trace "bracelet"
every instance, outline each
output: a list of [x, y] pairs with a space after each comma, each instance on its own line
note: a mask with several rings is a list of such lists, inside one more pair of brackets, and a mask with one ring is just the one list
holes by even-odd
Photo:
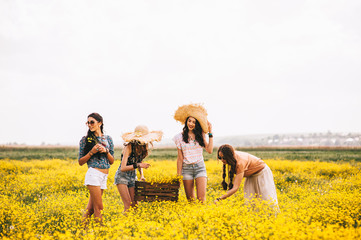
[[137, 163], [133, 163], [133, 167], [134, 169], [138, 168], [138, 167]]
[[208, 133], [209, 138], [213, 138], [213, 134], [212, 133]]
[[90, 156], [90, 157], [94, 155], [89, 151], [88, 153]]

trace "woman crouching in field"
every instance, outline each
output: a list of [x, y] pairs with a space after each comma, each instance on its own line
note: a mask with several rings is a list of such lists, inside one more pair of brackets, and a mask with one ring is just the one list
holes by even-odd
[[150, 163], [143, 163], [142, 160], [148, 156], [149, 146], [154, 141], [160, 141], [162, 137], [163, 133], [160, 131], [155, 131], [149, 132], [148, 127], [140, 125], [136, 127], [134, 132], [125, 133], [122, 137], [125, 142], [125, 147], [122, 156], [121, 163], [115, 175], [114, 185], [116, 185], [122, 199], [124, 206], [124, 213], [132, 206], [133, 208], [136, 204], [134, 198], [135, 192], [134, 190], [135, 186], [135, 182], [137, 179], [136, 169], [138, 169], [140, 176], [140, 180], [143, 181], [145, 180], [142, 169], [150, 167]]
[[100, 223], [102, 222], [102, 216], [101, 212], [103, 209], [102, 195], [104, 189], [107, 189], [107, 181], [109, 166], [114, 163], [114, 147], [112, 138], [110, 136], [104, 135], [103, 129], [104, 125], [102, 116], [97, 113], [93, 113], [89, 115], [86, 123], [89, 129], [87, 135], [80, 140], [79, 157], [78, 161], [81, 166], [87, 162], [88, 170], [85, 177], [85, 184], [90, 192], [90, 196], [86, 211], [83, 215], [83, 222], [86, 227], [89, 222], [90, 218], [94, 213], [95, 220]]
[[[229, 174], [230, 178], [229, 191], [225, 194], [215, 200], [215, 203], [220, 200], [228, 198], [238, 190], [244, 176], [246, 179], [244, 185], [244, 196], [247, 202], [253, 198], [260, 198], [271, 202], [278, 211], [278, 204], [277, 195], [272, 172], [265, 162], [259, 158], [245, 152], [235, 151], [231, 145], [226, 144], [219, 147], [217, 156], [223, 163], [223, 181], [222, 183], [224, 190], [227, 190], [227, 183], [225, 182], [226, 172], [226, 165], [230, 165], [230, 170]], [[234, 184], [231, 183], [234, 177]]]

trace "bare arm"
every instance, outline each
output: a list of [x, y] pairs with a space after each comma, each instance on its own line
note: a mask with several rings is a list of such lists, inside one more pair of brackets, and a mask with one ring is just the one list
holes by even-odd
[[[203, 137], [205, 145], [205, 149], [210, 155], [213, 151], [213, 137], [209, 137], [209, 144], [206, 139], [205, 134], [203, 134]], [[210, 122], [208, 122], [208, 125], [209, 133], [212, 133], [212, 126]]]
[[128, 158], [131, 152], [131, 148], [130, 144], [126, 146], [123, 151], [123, 157], [121, 161], [121, 171], [123, 172], [127, 171], [131, 171], [135, 169], [134, 168], [133, 165], [128, 165], [128, 166], [126, 165], [127, 163]]
[[211, 138], [209, 138], [209, 144], [206, 139], [205, 134], [203, 134], [204, 141], [205, 145], [205, 149], [210, 155], [213, 151], [213, 137]]
[[178, 148], [177, 147], [178, 152], [177, 163], [177, 175], [181, 175], [182, 173], [183, 159], [183, 155], [182, 151]]
[[106, 150], [107, 154], [106, 152], [106, 155], [109, 161], [109, 162], [111, 166], [114, 162], [114, 156], [110, 154], [109, 150]]
[[140, 181], [145, 181], [144, 174], [143, 173], [143, 169], [142, 168], [138, 168], [138, 170], [140, 174]]
[[[131, 152], [131, 148], [130, 143], [129, 146], [128, 144], [124, 150], [123, 155], [123, 156], [121, 164], [121, 171], [124, 172], [128, 171], [132, 171], [136, 169], [133, 165], [125, 165], [127, 164], [127, 160]], [[146, 168], [150, 167], [150, 164], [148, 163], [137, 163], [137, 167], [140, 168]]]
[[99, 151], [101, 144], [96, 144], [88, 153], [78, 160], [79, 165], [81, 166], [85, 164], [92, 156], [98, 152], [99, 152]]
[[100, 145], [99, 150], [100, 153], [105, 153], [107, 158], [108, 158], [110, 164], [111, 166], [114, 162], [114, 157], [109, 151], [109, 149], [105, 148], [103, 145], [99, 144]]
[[[226, 194], [222, 195], [219, 199], [220, 200], [225, 199], [229, 197], [235, 193], [236, 192], [237, 192], [243, 179], [244, 173], [243, 171], [242, 173], [240, 173], [235, 176], [233, 188], [228, 191], [227, 192]], [[218, 200], [217, 198], [217, 200], [215, 202]]]

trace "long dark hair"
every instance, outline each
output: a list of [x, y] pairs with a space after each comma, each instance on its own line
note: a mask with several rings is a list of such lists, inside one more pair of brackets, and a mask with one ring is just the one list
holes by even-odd
[[[199, 144], [200, 146], [205, 147], [205, 145], [203, 137], [203, 131], [199, 122], [195, 117], [194, 119], [196, 120], [195, 125], [195, 127], [193, 131], [195, 134], [195, 139]], [[189, 130], [187, 125], [188, 119], [192, 116], [190, 116], [186, 118], [185, 125], [184, 125], [182, 134], [183, 138], [183, 140], [185, 143], [189, 143], [189, 135], [188, 137]]]
[[148, 144], [142, 144], [138, 141], [130, 141], [132, 142], [126, 143], [123, 145], [126, 146], [130, 144], [131, 146], [132, 151], [134, 151], [134, 154], [137, 159], [141, 159], [142, 160], [147, 157], [149, 152], [149, 148]]
[[[89, 129], [86, 136], [86, 143], [84, 149], [84, 153], [87, 154], [98, 142], [97, 138], [96, 137], [94, 132], [90, 131], [90, 129]], [[90, 113], [87, 118], [91, 117], [95, 119], [97, 121], [102, 123], [102, 125], [100, 127], [102, 133], [104, 133], [103, 130], [104, 125], [102, 116], [100, 114], [96, 113]], [[98, 154], [97, 152], [96, 154]]]
[[[222, 184], [224, 190], [227, 190], [227, 185], [229, 190], [233, 188], [233, 182], [234, 174], [236, 173], [236, 169], [237, 161], [235, 157], [235, 153], [234, 149], [231, 145], [225, 144], [221, 146], [220, 146], [218, 150], [217, 155], [218, 159], [220, 159], [219, 155], [220, 151], [223, 155], [223, 158], [226, 162], [227, 163], [223, 165], [223, 176], [222, 174], [223, 179]], [[227, 184], [225, 180], [226, 176], [226, 164], [230, 165], [229, 178], [230, 178], [229, 187]]]

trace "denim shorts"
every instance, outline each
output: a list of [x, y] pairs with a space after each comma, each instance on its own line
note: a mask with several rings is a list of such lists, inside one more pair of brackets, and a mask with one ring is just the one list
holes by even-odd
[[124, 184], [128, 186], [128, 188], [135, 187], [135, 182], [137, 179], [136, 170], [127, 171], [123, 172], [122, 173], [121, 168], [120, 165], [115, 175], [114, 179], [114, 183], [115, 185], [120, 184]]
[[183, 163], [182, 172], [183, 180], [191, 180], [195, 179], [199, 177], [207, 177], [206, 169], [204, 161], [194, 164], [187, 164]]
[[85, 180], [84, 185], [96, 186], [100, 186], [101, 189], [107, 189], [107, 180], [108, 174], [106, 174], [95, 169], [91, 167], [89, 167], [87, 172], [85, 176]]

